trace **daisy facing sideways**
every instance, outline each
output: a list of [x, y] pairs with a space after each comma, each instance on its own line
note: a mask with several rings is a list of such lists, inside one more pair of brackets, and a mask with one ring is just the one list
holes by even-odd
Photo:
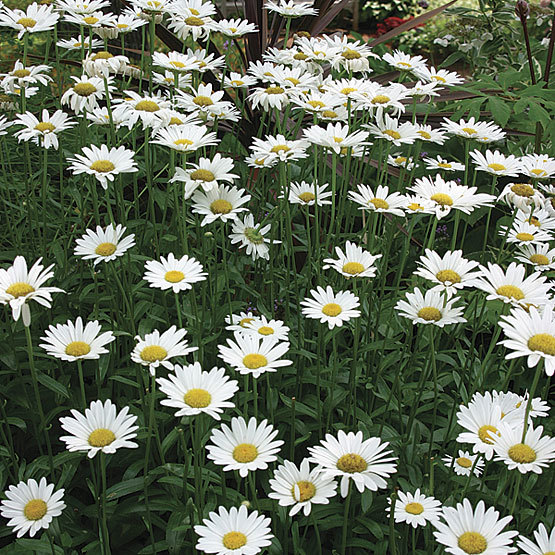
[[136, 430], [140, 427], [135, 424], [138, 416], [128, 415], [129, 407], [124, 407], [118, 414], [114, 405], [109, 399], [104, 403], [99, 400], [91, 402], [90, 408], [85, 409], [84, 415], [75, 410], [71, 410], [72, 417], [60, 417], [61, 426], [69, 435], [60, 437], [70, 452], [81, 451], [87, 452], [87, 457], [92, 458], [100, 451], [106, 454], [113, 454], [120, 448], [135, 448], [139, 445], [132, 440], [137, 437]]
[[249, 472], [257, 470], [266, 470], [269, 464], [277, 459], [277, 454], [284, 442], [280, 440], [274, 440], [279, 432], [264, 419], [259, 425], [253, 416], [248, 422], [242, 417], [234, 417], [231, 421], [231, 428], [223, 423], [220, 429], [213, 429], [209, 442], [206, 446], [208, 453], [207, 457], [217, 465], [224, 466], [223, 471], [238, 470], [241, 477], [246, 477]]
[[11, 526], [19, 539], [28, 532], [31, 538], [41, 529], [48, 529], [52, 520], [60, 515], [66, 506], [62, 500], [64, 495], [64, 489], [54, 490], [54, 484], [48, 484], [44, 477], [37, 483], [35, 479], [19, 482], [16, 486], [12, 485], [4, 493], [7, 498], [0, 503], [0, 515], [11, 520], [6, 525]]
[[351, 480], [361, 494], [366, 489], [373, 491], [387, 487], [386, 479], [398, 469], [395, 463], [397, 458], [392, 456], [392, 451], [387, 449], [389, 442], [382, 443], [378, 437], [372, 437], [365, 440], [361, 431], [356, 433], [351, 432], [347, 434], [340, 429], [337, 438], [328, 433], [318, 446], [309, 448], [310, 456], [309, 460], [321, 466], [323, 476], [331, 478], [340, 477], [340, 485], [341, 497], [347, 497]]
[[318, 286], [316, 290], [311, 290], [312, 298], [308, 297], [301, 301], [302, 309], [302, 314], [308, 318], [321, 320], [320, 322], [328, 324], [330, 330], [336, 326], [339, 327], [353, 318], [359, 317], [361, 313], [357, 308], [360, 307], [359, 298], [348, 291], [341, 291], [334, 293], [330, 285], [325, 288]]
[[311, 470], [308, 459], [303, 459], [299, 467], [287, 460], [275, 470], [273, 479], [268, 480], [272, 490], [267, 496], [277, 500], [280, 506], [290, 507], [289, 516], [293, 516], [302, 510], [305, 516], [309, 516], [313, 504], [329, 504], [329, 499], [336, 495], [337, 484], [333, 478], [325, 477], [317, 466]]
[[195, 533], [200, 536], [195, 548], [205, 553], [225, 555], [255, 555], [271, 544], [273, 536], [270, 529], [271, 519], [259, 514], [256, 510], [248, 512], [246, 506], [242, 505], [238, 508], [232, 507], [229, 511], [222, 506], [215, 512], [209, 512], [209, 518], [203, 520], [203, 525], [194, 525]]

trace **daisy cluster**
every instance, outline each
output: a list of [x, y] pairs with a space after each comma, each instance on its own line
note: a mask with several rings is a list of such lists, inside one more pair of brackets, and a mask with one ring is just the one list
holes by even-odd
[[[555, 266], [555, 158], [519, 143], [493, 121], [467, 116], [458, 120], [428, 117], [465, 78], [400, 50], [383, 51], [341, 33], [312, 35], [291, 28], [319, 13], [312, 3], [268, 0], [255, 20], [219, 18], [215, 3], [199, 0], [130, 0], [117, 15], [107, 0], [57, 0], [16, 10], [0, 5], [0, 25], [14, 30], [24, 52], [0, 78], [0, 183], [6, 226], [23, 238], [6, 251], [0, 274], [0, 303], [6, 307], [4, 365], [25, 392], [16, 417], [2, 407], [3, 477], [11, 480], [0, 510], [18, 537], [45, 530], [51, 546], [110, 553], [110, 521], [123, 506], [123, 518], [140, 515], [140, 550], [150, 541], [152, 552], [179, 549], [226, 555], [299, 552], [308, 533], [320, 554], [358, 547], [365, 553], [394, 553], [411, 525], [413, 553], [418, 544], [454, 554], [504, 555], [518, 550], [530, 555], [555, 553], [555, 531], [546, 529], [548, 510], [526, 519], [534, 486], [548, 490], [544, 472], [555, 460], [555, 439], [549, 435], [549, 378], [555, 372], [555, 307], [551, 277]], [[94, 538], [69, 540], [55, 519], [68, 523], [92, 491], [97, 511]], [[43, 64], [28, 53], [33, 33], [46, 33], [49, 41]], [[14, 441], [15, 427], [36, 439], [35, 462], [27, 465], [24, 441]], [[6, 176], [23, 166], [24, 195]], [[504, 477], [495, 494], [481, 495], [491, 485], [490, 472]], [[19, 391], [5, 395], [8, 410], [23, 397]], [[160, 45], [157, 35], [171, 38], [171, 49]], [[506, 528], [514, 518], [525, 534]], [[139, 56], [130, 37], [142, 39]], [[251, 46], [265, 40], [257, 58]], [[133, 507], [118, 498], [135, 495]], [[436, 469], [443, 487], [433, 489]]]

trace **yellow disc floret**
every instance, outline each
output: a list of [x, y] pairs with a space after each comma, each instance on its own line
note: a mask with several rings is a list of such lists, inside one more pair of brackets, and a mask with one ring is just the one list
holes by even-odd
[[27, 283], [23, 282], [16, 282], [10, 286], [6, 289], [6, 293], [13, 296], [14, 298], [18, 298], [22, 296], [25, 296], [35, 291], [34, 287]]
[[235, 550], [240, 548], [247, 544], [247, 538], [245, 534], [236, 531], [232, 531], [225, 534], [222, 539], [222, 542], [225, 548], [229, 550]]
[[167, 282], [173, 283], [177, 283], [182, 281], [185, 277], [184, 273], [180, 271], [175, 270], [171, 270], [167, 272], [166, 271], [164, 278]]
[[555, 336], [545, 333], [539, 333], [541, 334], [536, 334], [531, 337], [530, 338], [527, 343], [529, 349], [533, 351], [539, 351], [543, 353], [551, 356], [555, 356]]
[[46, 515], [47, 511], [47, 505], [45, 501], [41, 499], [32, 499], [26, 503], [23, 510], [24, 516], [29, 520], [36, 521], [42, 519]]
[[322, 307], [322, 313], [326, 315], [326, 316], [335, 317], [341, 314], [342, 310], [341, 306], [339, 304], [335, 303], [328, 303]]
[[88, 438], [88, 442], [92, 447], [96, 447], [101, 448], [109, 445], [115, 441], [116, 437], [114, 433], [111, 430], [103, 428], [98, 428], [91, 433]]
[[269, 363], [266, 357], [260, 354], [253, 353], [251, 354], [247, 354], [243, 359], [243, 364], [246, 368], [254, 370], [265, 366]]
[[258, 456], [258, 451], [255, 445], [246, 443], [241, 443], [234, 448], [232, 457], [238, 462], [241, 463], [249, 463], [255, 460]]
[[464, 532], [458, 539], [457, 546], [466, 553], [470, 555], [477, 555], [483, 553], [487, 548], [487, 542], [483, 535], [476, 532]]
[[351, 474], [365, 471], [368, 465], [366, 461], [363, 457], [358, 454], [353, 453], [349, 453], [340, 457], [336, 463], [336, 467], [343, 472], [349, 473]]
[[203, 389], [197, 388], [193, 388], [188, 391], [184, 396], [184, 402], [188, 405], [193, 408], [204, 408], [210, 405], [212, 397], [210, 393]]
[[141, 359], [146, 362], [154, 362], [162, 360], [166, 357], [168, 353], [163, 347], [156, 345], [150, 345], [143, 348], [140, 354]]
[[91, 351], [91, 347], [88, 343], [81, 341], [73, 341], [67, 345], [65, 349], [65, 353], [70, 356], [77, 357], [85, 356]]

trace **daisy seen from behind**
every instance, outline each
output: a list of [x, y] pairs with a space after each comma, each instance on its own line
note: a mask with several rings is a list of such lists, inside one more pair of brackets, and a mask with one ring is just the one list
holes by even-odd
[[85, 415], [75, 410], [71, 410], [72, 417], [60, 417], [61, 426], [70, 435], [59, 437], [66, 444], [66, 448], [71, 452], [78, 451], [87, 452], [87, 457], [92, 458], [99, 452], [107, 454], [113, 454], [120, 448], [135, 448], [139, 445], [132, 440], [137, 437], [136, 430], [140, 427], [135, 424], [137, 416], [128, 414], [130, 407], [124, 407], [118, 414], [115, 406], [109, 398], [105, 403], [99, 400], [91, 402], [90, 408], [85, 409]]
[[279, 432], [264, 419], [259, 425], [253, 416], [248, 422], [242, 417], [234, 417], [231, 421], [231, 427], [222, 423], [221, 428], [212, 430], [210, 441], [206, 446], [208, 453], [207, 457], [217, 465], [224, 466], [223, 471], [238, 470], [241, 477], [246, 477], [249, 472], [257, 470], [264, 470], [268, 468], [268, 463], [273, 462], [277, 459], [277, 454], [284, 442], [280, 440], [274, 440]]
[[360, 305], [358, 297], [348, 291], [341, 291], [334, 293], [330, 285], [325, 288], [318, 286], [316, 290], [311, 290], [312, 298], [308, 297], [301, 301], [302, 309], [302, 314], [308, 318], [321, 320], [320, 322], [328, 324], [329, 329], [333, 329], [336, 325], [339, 327], [353, 318], [360, 317], [360, 310], [357, 309]]
[[[261, 227], [255, 224], [253, 215], [249, 213], [242, 218], [238, 218], [233, 222], [232, 231], [229, 236], [232, 244], [239, 244], [239, 248], [246, 247], [246, 252], [247, 256], [251, 256], [253, 260], [260, 258], [269, 260], [269, 244], [271, 240], [264, 236], [272, 229], [270, 224]], [[279, 243], [280, 241], [275, 240], [274, 243]]]
[[60, 515], [66, 506], [63, 499], [65, 489], [54, 490], [54, 484], [48, 484], [44, 476], [38, 483], [34, 479], [19, 482], [16, 486], [12, 485], [4, 492], [7, 499], [1, 501], [0, 514], [4, 517], [10, 519], [7, 525], [12, 527], [18, 538], [28, 533], [32, 537], [42, 529], [48, 529], [52, 520]]

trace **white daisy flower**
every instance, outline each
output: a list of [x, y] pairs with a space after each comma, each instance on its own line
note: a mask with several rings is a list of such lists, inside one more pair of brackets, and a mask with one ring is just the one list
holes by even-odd
[[79, 451], [86, 451], [89, 458], [93, 458], [99, 451], [108, 454], [113, 454], [120, 448], [135, 448], [139, 445], [132, 441], [137, 436], [136, 430], [140, 427], [134, 424], [138, 417], [133, 415], [128, 415], [129, 407], [125, 407], [117, 414], [115, 406], [109, 398], [105, 403], [99, 400], [91, 402], [90, 408], [85, 409], [85, 415], [75, 410], [71, 410], [72, 417], [60, 417], [61, 427], [71, 435], [60, 437], [70, 452]]
[[0, 514], [4, 517], [10, 519], [7, 525], [12, 527], [18, 538], [29, 532], [30, 537], [34, 537], [36, 533], [42, 529], [48, 529], [52, 520], [60, 515], [66, 506], [63, 500], [64, 492], [63, 488], [54, 492], [55, 484], [48, 484], [44, 476], [38, 484], [34, 479], [19, 482], [16, 486], [12, 485], [4, 492], [7, 499], [1, 501]]
[[362, 248], [351, 242], [347, 241], [345, 247], [345, 253], [341, 248], [336, 246], [335, 249], [338, 259], [327, 258], [323, 260], [324, 264], [322, 269], [327, 269], [332, 268], [347, 278], [358, 277], [366, 277], [370, 278], [376, 276], [376, 268], [374, 264], [376, 260], [382, 257], [382, 254], [373, 255]]
[[[263, 258], [269, 261], [269, 249], [268, 244], [271, 240], [264, 236], [271, 230], [271, 224], [261, 227], [255, 225], [253, 214], [246, 214], [243, 219], [237, 219], [233, 224], [231, 233], [229, 236], [232, 244], [240, 243], [239, 248], [246, 247], [246, 252], [247, 256], [252, 256], [252, 259]], [[281, 241], [274, 241], [277, 243]]]
[[267, 0], [264, 6], [265, 9], [279, 14], [286, 18], [296, 18], [304, 16], [312, 16], [317, 15], [318, 10], [312, 7], [314, 5], [309, 2], [300, 2], [293, 0], [279, 0], [275, 2], [272, 0]]
[[555, 248], [551, 248], [549, 244], [533, 244], [529, 245], [520, 245], [516, 257], [517, 260], [523, 263], [533, 265], [536, 271], [541, 272], [555, 270]]
[[389, 193], [389, 187], [380, 185], [374, 190], [369, 186], [361, 184], [357, 186], [358, 192], [351, 191], [348, 196], [352, 200], [361, 205], [358, 209], [379, 212], [389, 213], [398, 216], [404, 216], [402, 208], [404, 204], [404, 198], [400, 193], [396, 192]]
[[421, 138], [418, 132], [418, 127], [410, 122], [400, 123], [399, 119], [393, 119], [387, 114], [383, 114], [383, 117], [378, 117], [375, 124], [366, 124], [362, 126], [369, 130], [371, 134], [378, 138], [391, 142], [396, 146], [400, 146], [403, 144], [413, 144], [415, 140]]
[[213, 91], [211, 82], [208, 85], [200, 84], [197, 89], [190, 88], [190, 92], [181, 91], [181, 90], [176, 91], [175, 101], [179, 107], [183, 108], [186, 112], [195, 112], [200, 114], [204, 112], [210, 112], [221, 100], [224, 95], [224, 91]]
[[107, 51], [101, 51], [97, 52], [91, 52], [83, 61], [83, 68], [86, 74], [90, 76], [104, 77], [108, 77], [110, 73], [117, 73], [123, 71], [129, 63], [129, 57], [122, 55], [114, 55]]
[[256, 318], [239, 326], [239, 331], [246, 335], [251, 335], [257, 337], [270, 337], [277, 341], [288, 341], [288, 335], [290, 330], [289, 326], [285, 326], [284, 322], [280, 320], [268, 319], [263, 315], [258, 318]]
[[244, 375], [248, 374], [252, 374], [254, 378], [258, 378], [262, 374], [266, 372], [277, 372], [277, 369], [286, 366], [292, 365], [293, 361], [281, 358], [288, 352], [290, 345], [288, 342], [280, 342], [272, 336], [267, 337], [260, 334], [245, 334], [244, 331], [236, 331], [234, 334], [234, 340], [227, 339], [228, 346], [222, 345], [218, 346], [219, 356], [222, 360]]
[[436, 158], [426, 157], [423, 160], [426, 165], [426, 169], [430, 170], [449, 171], [464, 171], [465, 167], [464, 164], [457, 162], [447, 160], [438, 155]]
[[403, 168], [408, 171], [410, 171], [416, 167], [418, 167], [418, 164], [415, 164], [413, 157], [406, 157], [398, 153], [392, 155], [388, 155], [387, 162], [390, 165], [396, 167]]
[[[199, 62], [194, 56], [174, 51], [168, 53], [154, 52], [152, 62], [154, 66], [170, 70], [173, 73], [187, 73], [199, 68]], [[173, 75], [172, 77], [172, 85], [173, 83]]]
[[273, 479], [268, 480], [272, 491], [268, 494], [269, 498], [278, 500], [279, 506], [290, 507], [289, 516], [293, 516], [302, 510], [305, 516], [309, 516], [313, 504], [329, 504], [329, 499], [335, 496], [337, 485], [334, 479], [323, 475], [319, 467], [315, 467], [311, 471], [308, 459], [303, 459], [299, 467], [287, 460], [275, 470]]
[[222, 506], [218, 508], [218, 512], [209, 512], [209, 518], [203, 520], [203, 525], [194, 525], [195, 531], [200, 537], [195, 548], [206, 553], [221, 555], [255, 555], [271, 544], [273, 536], [270, 529], [271, 519], [265, 517], [254, 510], [248, 513], [246, 506], [242, 505], [239, 509], [232, 507], [229, 511]]
[[167, 258], [162, 256], [159, 261], [152, 260], [145, 263], [145, 272], [143, 279], [149, 283], [149, 287], [158, 288], [162, 290], [172, 289], [174, 293], [187, 290], [192, 288], [192, 284], [205, 280], [208, 274], [203, 271], [203, 266], [194, 258], [185, 255], [178, 259], [170, 252]]
[[462, 315], [464, 311], [464, 307], [453, 307], [458, 299], [447, 300], [441, 292], [434, 289], [426, 291], [425, 295], [416, 287], [412, 293], [406, 292], [406, 300], [399, 300], [396, 305], [395, 308], [402, 317], [412, 320], [414, 324], [431, 324], [442, 328], [444, 326], [468, 321]]
[[433, 66], [428, 68], [426, 65], [420, 65], [412, 69], [412, 73], [417, 77], [427, 82], [436, 82], [441, 85], [448, 86], [458, 85], [464, 83], [464, 79], [455, 72], [450, 72], [444, 69], [436, 70]]
[[479, 266], [478, 262], [465, 259], [462, 255], [462, 250], [452, 251], [447, 251], [442, 257], [430, 249], [426, 249], [425, 255], [421, 256], [418, 262], [419, 268], [413, 273], [436, 284], [431, 290], [438, 291], [444, 291], [448, 294], [449, 298], [461, 289], [465, 287], [474, 287], [476, 279], [481, 275], [481, 271], [472, 271]]
[[210, 146], [218, 144], [217, 136], [215, 132], [209, 132], [207, 126], [189, 125], [173, 126], [166, 128], [162, 128], [157, 131], [156, 136], [151, 142], [154, 144], [159, 144], [181, 152], [192, 152], [197, 150], [202, 147]]
[[[71, 76], [75, 83], [62, 95], [61, 102], [62, 105], [69, 105], [76, 113], [80, 113], [84, 111], [89, 112], [99, 107], [98, 101], [105, 98], [106, 91], [102, 77], [82, 75], [81, 77]], [[112, 93], [115, 89], [113, 82], [113, 77], [108, 76], [106, 80], [109, 93]]]
[[535, 224], [524, 221], [519, 221], [515, 220], [512, 227], [509, 229], [505, 226], [500, 226], [499, 231], [499, 235], [506, 238], [507, 243], [515, 243], [521, 246], [524, 245], [537, 245], [546, 243], [553, 239], [553, 234], [541, 229]]
[[306, 150], [308, 146], [308, 142], [304, 140], [294, 140], [286, 139], [284, 135], [279, 134], [275, 136], [266, 136], [265, 139], [253, 138], [253, 144], [249, 147], [253, 154], [260, 158], [268, 158], [284, 162], [302, 159], [308, 157]]
[[228, 325], [226, 326], [225, 330], [244, 332], [247, 327], [252, 323], [261, 320], [260, 316], [255, 316], [252, 312], [242, 312], [239, 314], [234, 314], [230, 317], [229, 315], [225, 317], [225, 321]]
[[521, 535], [520, 534], [519, 539], [517, 542], [518, 547], [523, 551], [523, 555], [548, 555], [551, 553], [555, 552], [555, 528], [552, 528], [550, 535], [545, 527], [541, 522], [534, 534], [535, 543]]
[[[418, 488], [414, 493], [398, 491], [394, 512], [394, 519], [396, 523], [405, 522], [411, 525], [415, 528], [419, 526], [425, 526], [430, 522], [436, 522], [440, 520], [442, 503], [433, 497], [424, 496]], [[386, 509], [389, 514], [391, 510], [391, 498], [388, 498], [389, 505]]]
[[356, 131], [351, 133], [348, 125], [343, 125], [340, 123], [329, 123], [325, 129], [316, 125], [304, 130], [304, 138], [312, 144], [320, 146], [332, 150], [335, 154], [347, 155], [350, 148], [359, 147], [367, 145], [368, 132], [362, 131]]
[[415, 180], [415, 185], [408, 188], [408, 190], [413, 192], [418, 196], [433, 202], [435, 206], [435, 213], [438, 220], [448, 215], [453, 210], [459, 210], [466, 214], [472, 213], [474, 209], [484, 206], [492, 206], [495, 199], [493, 195], [482, 193], [476, 193], [477, 188], [459, 185], [454, 181], [445, 181], [438, 173], [434, 179], [427, 177], [420, 178]]
[[461, 432], [457, 438], [457, 442], [473, 444], [473, 453], [483, 453], [487, 460], [491, 460], [494, 454], [493, 445], [493, 435], [499, 435], [502, 422], [502, 414], [500, 405], [492, 401], [491, 398], [477, 397], [466, 406], [461, 405], [457, 414], [457, 423], [467, 431]]
[[252, 103], [253, 110], [260, 106], [266, 111], [270, 111], [274, 108], [281, 111], [284, 107], [288, 105], [290, 101], [290, 91], [284, 87], [272, 83], [265, 87], [255, 87], [247, 99]]
[[88, 322], [84, 327], [81, 317], [78, 317], [74, 324], [70, 319], [66, 324], [51, 325], [45, 332], [45, 336], [40, 339], [46, 343], [38, 345], [47, 351], [48, 354], [65, 361], [74, 362], [78, 360], [93, 359], [99, 359], [101, 355], [110, 352], [104, 347], [116, 339], [111, 331], [101, 333], [101, 326], [98, 321], [94, 321]]
[[208, 191], [198, 190], [192, 195], [192, 212], [204, 216], [201, 222], [201, 227], [219, 220], [223, 222], [236, 220], [239, 213], [248, 210], [244, 205], [251, 199], [251, 195], [247, 194], [245, 190], [232, 186], [218, 185]]
[[530, 472], [538, 474], [542, 473], [542, 468], [547, 468], [555, 459], [555, 438], [543, 435], [543, 426], [538, 426], [535, 430], [530, 423], [523, 441], [523, 422], [518, 426], [503, 424], [500, 429], [500, 437], [493, 436], [493, 448], [496, 456], [494, 460], [504, 462], [510, 470], [517, 470], [523, 474]]
[[52, 147], [57, 151], [59, 144], [57, 134], [74, 126], [76, 122], [72, 120], [62, 111], [58, 110], [50, 116], [45, 108], [39, 119], [28, 111], [23, 114], [17, 114], [13, 125], [22, 125], [25, 127], [13, 134], [19, 140], [30, 141], [47, 149]]
[[378, 56], [374, 54], [368, 44], [360, 41], [350, 41], [347, 37], [329, 36], [325, 35], [325, 39], [329, 42], [332, 47], [337, 49], [337, 53], [332, 60], [332, 68], [340, 71], [344, 69], [350, 73], [357, 73], [359, 72], [367, 74], [373, 71], [370, 67], [369, 58], [377, 58]]
[[100, 28], [110, 26], [114, 17], [112, 13], [105, 13], [101, 11], [94, 11], [96, 12], [82, 13], [66, 12], [63, 16], [63, 20], [83, 27], [88, 27], [89, 29], [100, 30]]
[[442, 126], [446, 131], [448, 133], [462, 138], [478, 140], [481, 137], [489, 136], [497, 134], [501, 129], [492, 122], [479, 122], [472, 117], [467, 121], [461, 119], [458, 123], [452, 121], [447, 118], [443, 118]]
[[403, 209], [409, 214], [435, 214], [436, 203], [429, 199], [424, 198], [418, 195], [405, 195], [404, 198]]
[[[447, 138], [443, 132], [437, 129], [431, 128], [433, 127], [429, 125], [419, 124], [417, 130], [420, 140], [433, 143], [440, 145], [443, 145], [447, 139]], [[464, 164], [463, 167], [464, 170]]]
[[169, 109], [172, 105], [170, 98], [163, 94], [149, 95], [141, 95], [133, 91], [127, 90], [123, 92], [126, 98], [114, 100], [113, 112], [116, 118], [121, 120], [125, 120], [130, 130], [137, 122], [141, 121], [143, 129], [151, 127], [157, 128], [162, 124], [161, 117], [165, 110]]
[[453, 457], [449, 456], [442, 458], [442, 460], [447, 467], [452, 469], [457, 475], [470, 476], [471, 470], [476, 477], [480, 476], [484, 467], [484, 463], [481, 459], [477, 459], [481, 456], [478, 454], [472, 455], [467, 451], [459, 450], [458, 457], [453, 460]]
[[107, 0], [56, 0], [56, 9], [63, 12], [71, 12], [84, 14], [87, 13], [93, 13], [110, 6], [110, 2]]
[[518, 209], [516, 213], [515, 222], [522, 223], [526, 223], [534, 225], [535, 227], [544, 231], [551, 231], [555, 230], [555, 218], [552, 212], [544, 208], [540, 208], [532, 211]]
[[96, 232], [91, 229], [87, 229], [85, 235], [77, 239], [74, 254], [81, 257], [85, 260], [92, 259], [95, 266], [102, 261], [108, 262], [124, 255], [126, 251], [135, 245], [135, 234], [130, 234], [123, 238], [126, 228], [119, 224], [115, 226], [111, 224], [104, 229], [100, 226], [96, 226]]
[[484, 156], [479, 150], [475, 150], [469, 153], [478, 171], [482, 171], [499, 176], [510, 176], [514, 177], [518, 176], [521, 170], [520, 162], [516, 156], [512, 155], [505, 155], [496, 150], [493, 152], [487, 149]]
[[318, 286], [316, 290], [311, 290], [311, 294], [313, 298], [307, 297], [300, 303], [303, 307], [302, 314], [308, 318], [321, 320], [320, 322], [328, 324], [330, 330], [337, 326], [339, 327], [353, 318], [360, 317], [361, 312], [356, 308], [360, 306], [358, 297], [348, 291], [341, 291], [334, 293], [330, 285], [325, 288]]
[[51, 294], [58, 292], [64, 293], [65, 291], [56, 287], [46, 287], [42, 285], [53, 276], [53, 264], [46, 268], [41, 264], [42, 258], [38, 259], [28, 271], [26, 259], [22, 256], [16, 256], [13, 265], [6, 269], [0, 269], [0, 304], [9, 304], [12, 310], [13, 319], [17, 322], [22, 314], [24, 326], [30, 326], [30, 310], [27, 302], [33, 300], [50, 309], [52, 300]]
[[53, 79], [48, 73], [53, 69], [47, 65], [25, 66], [20, 60], [16, 60], [13, 69], [3, 76], [2, 85], [6, 91], [14, 93], [16, 89], [30, 89], [29, 85], [33, 85], [37, 84], [46, 85]]
[[226, 20], [228, 19], [223, 19], [214, 24], [214, 30], [221, 33], [226, 36], [231, 37], [240, 37], [247, 34], [257, 33], [258, 31], [257, 27], [254, 23], [250, 23], [248, 20], [234, 19]]
[[[331, 205], [332, 201], [328, 199], [334, 194], [326, 189], [330, 186], [328, 184], [318, 185], [301, 181], [300, 183], [296, 182], [291, 182], [289, 188], [288, 201], [292, 204], [299, 204], [307, 206], [312, 206], [316, 204], [319, 206], [327, 205]], [[285, 198], [285, 194], [282, 192], [277, 198]]]
[[75, 157], [67, 159], [71, 162], [69, 168], [75, 175], [86, 173], [95, 177], [106, 191], [108, 185], [108, 181], [113, 182], [116, 175], [123, 173], [130, 173], [137, 172], [138, 168], [134, 159], [134, 152], [122, 146], [109, 149], [104, 143], [99, 147], [93, 144], [88, 147], [82, 147], [82, 154], [76, 154]]
[[32, 4], [28, 5], [25, 11], [18, 9], [13, 10], [7, 7], [0, 11], [0, 26], [5, 26], [14, 29], [18, 31], [18, 39], [21, 39], [25, 33], [33, 33], [52, 30], [55, 26], [59, 18], [59, 14], [54, 11], [54, 6], [50, 5], [41, 5], [34, 1]]
[[509, 516], [499, 519], [499, 512], [492, 507], [486, 510], [484, 502], [480, 501], [474, 511], [468, 499], [464, 499], [462, 503], [457, 503], [456, 508], [450, 507], [444, 507], [442, 517], [445, 522], [434, 522], [434, 536], [439, 543], [446, 546], [445, 551], [457, 555], [475, 554], [488, 555], [505, 555], [515, 552], [517, 548], [511, 547], [513, 537], [517, 535], [517, 531], [501, 532], [513, 517]]
[[103, 41], [98, 39], [92, 39], [92, 42], [88, 37], [81, 35], [77, 37], [68, 39], [61, 39], [56, 43], [58, 47], [68, 50], [76, 50], [80, 51], [82, 49], [85, 51], [94, 50], [103, 47]]
[[364, 441], [362, 431], [355, 433], [351, 432], [347, 434], [340, 429], [337, 438], [328, 433], [319, 446], [309, 448], [310, 457], [308, 460], [320, 465], [324, 477], [334, 478], [341, 477], [340, 484], [341, 497], [346, 497], [348, 493], [351, 479], [360, 493], [367, 489], [374, 491], [387, 487], [386, 478], [396, 471], [395, 457], [391, 456], [392, 451], [386, 449], [389, 444], [374, 436]]
[[161, 378], [156, 378], [161, 390], [168, 398], [162, 400], [160, 404], [178, 409], [173, 416], [192, 416], [205, 413], [217, 420], [221, 419], [220, 415], [225, 408], [233, 408], [235, 404], [229, 401], [238, 390], [237, 381], [229, 379], [225, 374], [225, 369], [215, 367], [209, 371], [203, 371], [199, 362], [186, 366], [173, 365], [174, 374], [168, 374], [169, 379]]
[[419, 67], [425, 66], [427, 60], [421, 56], [413, 56], [399, 50], [394, 50], [392, 53], [388, 52], [382, 56], [382, 59], [391, 66], [402, 71], [411, 71]]
[[530, 184], [522, 183], [508, 183], [499, 196], [498, 199], [503, 201], [512, 206], [524, 211], [529, 212], [532, 207], [535, 210], [543, 206], [544, 200], [544, 195]]
[[526, 269], [524, 265], [512, 262], [508, 267], [506, 272], [497, 264], [488, 263], [488, 267], [480, 266], [482, 277], [477, 280], [475, 286], [488, 293], [487, 300], [500, 300], [515, 306], [526, 307], [530, 305], [539, 306], [545, 305], [549, 300], [549, 296], [552, 284], [546, 282], [547, 278], [536, 272], [525, 278]]
[[249, 472], [257, 470], [266, 470], [269, 464], [277, 459], [277, 454], [284, 442], [280, 440], [274, 440], [279, 432], [264, 419], [259, 425], [253, 416], [247, 423], [243, 417], [234, 417], [231, 421], [231, 428], [223, 423], [220, 429], [213, 429], [210, 440], [206, 447], [209, 459], [217, 465], [224, 466], [223, 471], [238, 470], [241, 477], [246, 477]]
[[388, 86], [382, 86], [378, 84], [361, 94], [356, 105], [357, 111], [367, 110], [377, 118], [381, 118], [384, 112], [397, 116], [405, 112], [406, 107], [403, 102], [410, 94], [410, 90], [398, 83], [393, 83]]
[[555, 159], [544, 154], [529, 154], [520, 158], [520, 173], [533, 179], [547, 179], [555, 175]]
[[162, 333], [157, 330], [145, 335], [144, 339], [137, 335], [135, 339], [137, 343], [131, 354], [132, 361], [147, 367], [148, 365], [151, 375], [155, 375], [156, 368], [160, 365], [171, 371], [174, 367], [174, 363], [170, 359], [177, 357], [185, 356], [199, 349], [196, 347], [189, 347], [187, 340], [182, 340], [188, 332], [183, 329], [179, 329], [174, 325]]
[[243, 88], [247, 88], [252, 86], [257, 83], [256, 79], [248, 75], [244, 75], [240, 73], [234, 72], [229, 72], [229, 74], [224, 77], [224, 86], [228, 88], [238, 89]]

